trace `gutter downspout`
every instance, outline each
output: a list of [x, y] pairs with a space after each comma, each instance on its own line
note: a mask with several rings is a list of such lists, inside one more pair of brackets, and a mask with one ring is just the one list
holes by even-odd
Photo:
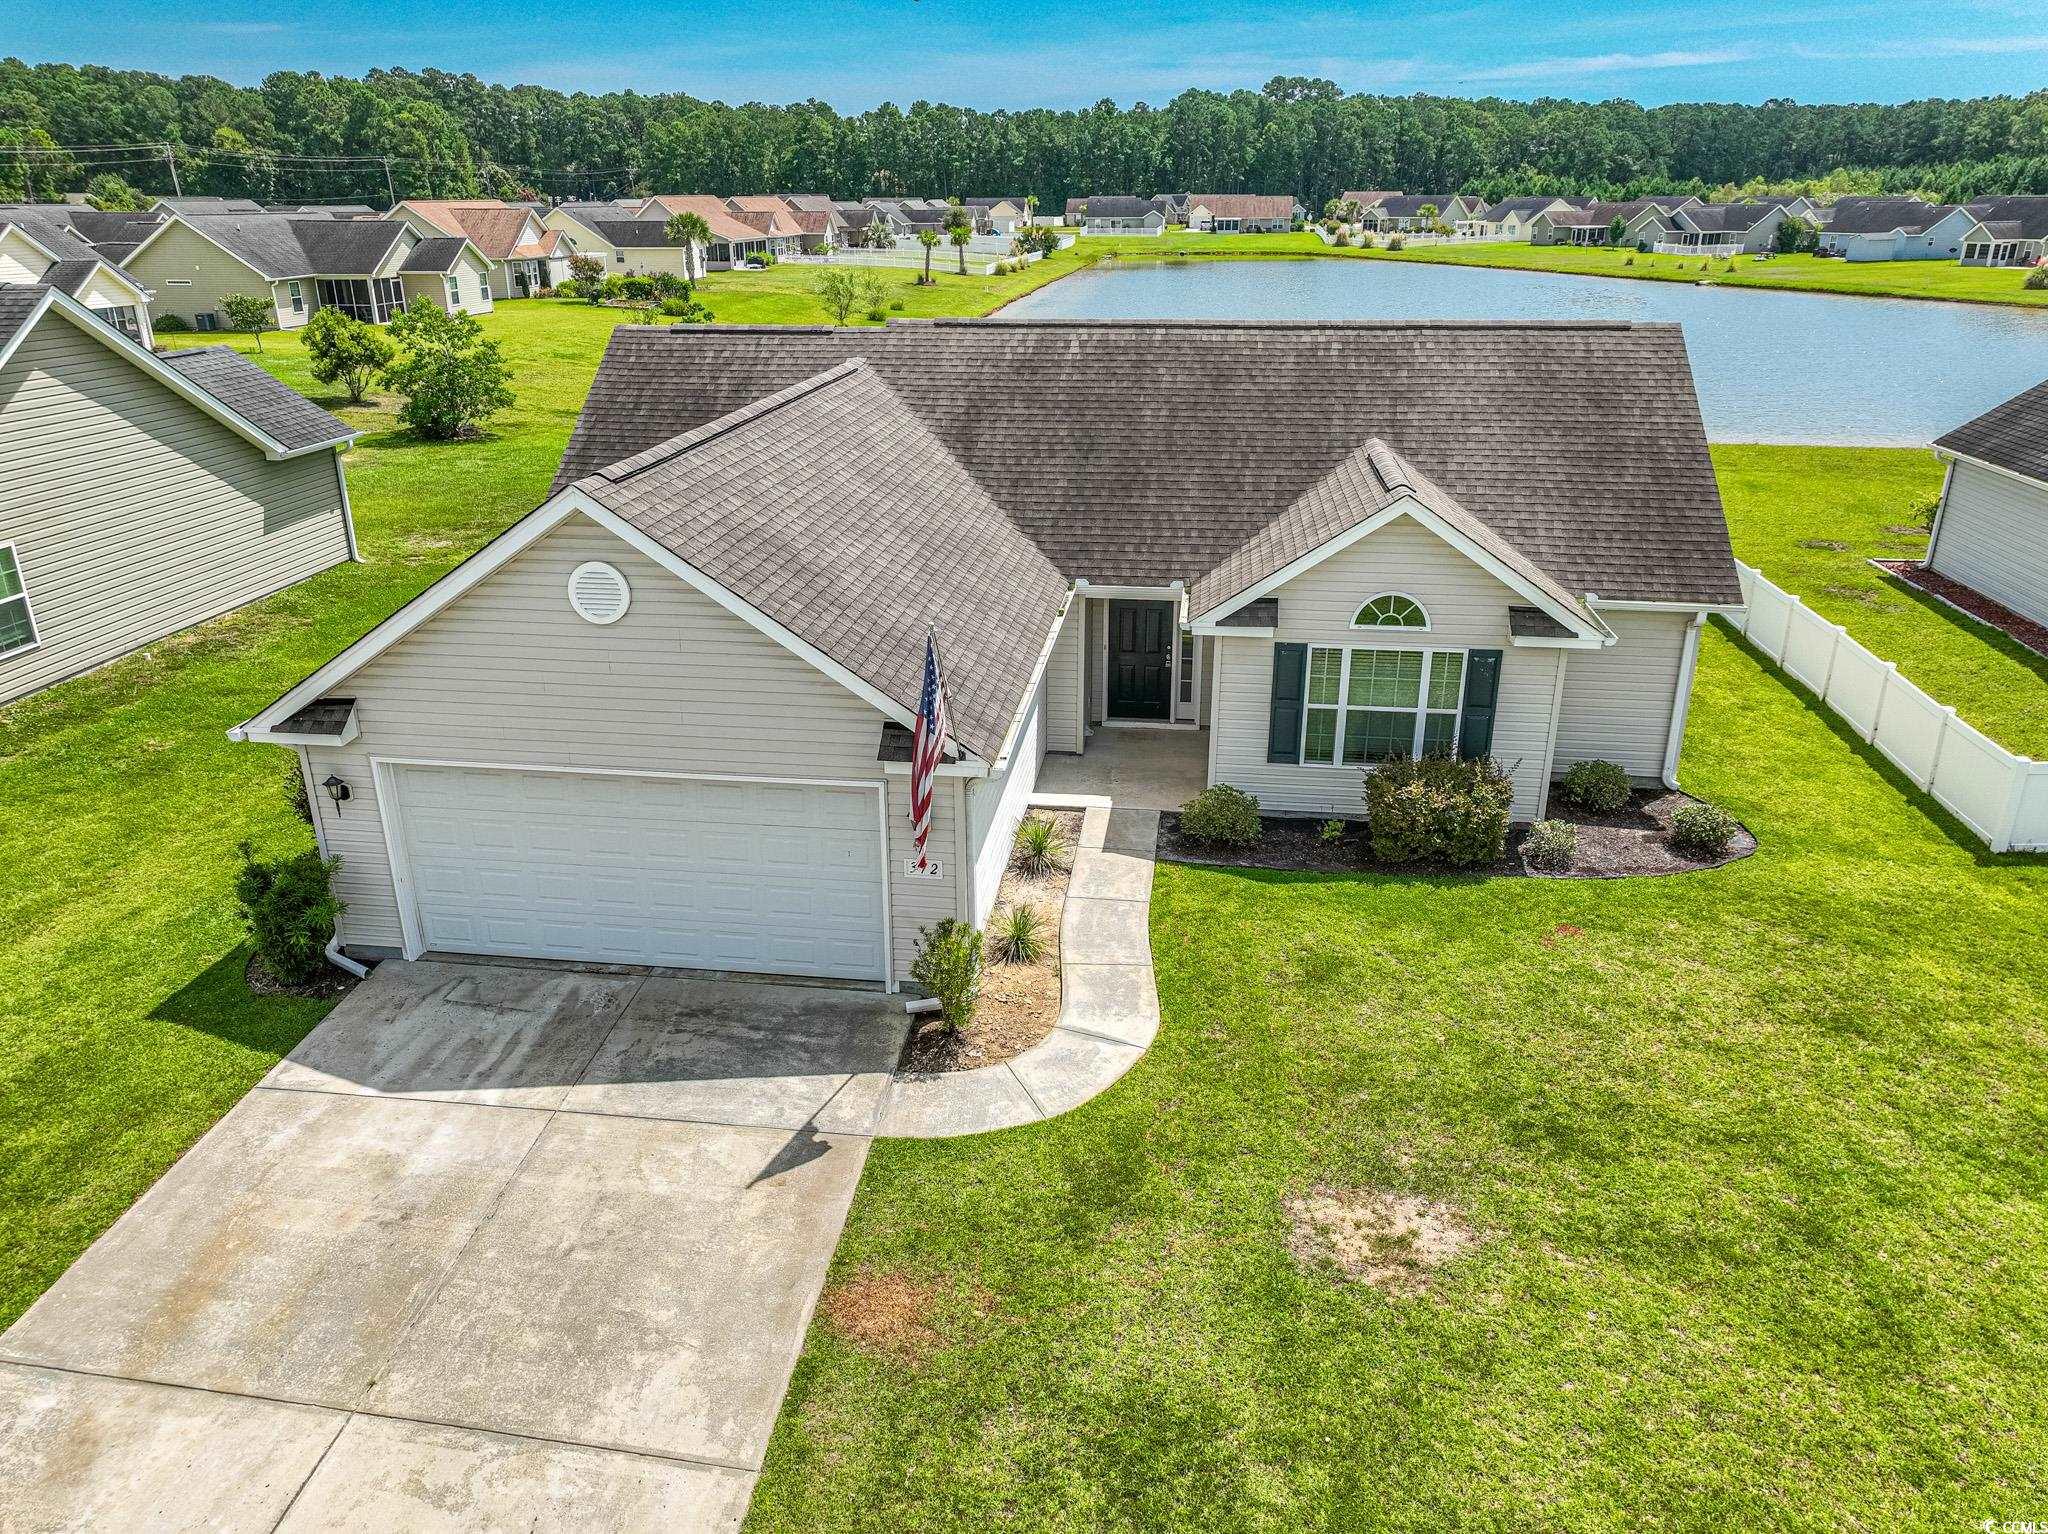
[[323, 952], [327, 960], [336, 967], [359, 979], [367, 978], [369, 971], [366, 967], [347, 956], [341, 950], [338, 932], [330, 939]]
[[1695, 673], [1700, 634], [1708, 613], [1702, 610], [1695, 614], [1686, 631], [1671, 726], [1668, 736], [1661, 777], [1665, 786], [1674, 790], [1679, 787], [1677, 768], [1682, 745]]

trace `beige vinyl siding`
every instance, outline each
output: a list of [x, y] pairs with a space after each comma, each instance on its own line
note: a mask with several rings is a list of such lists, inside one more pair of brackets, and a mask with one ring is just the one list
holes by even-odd
[[155, 639], [221, 614], [345, 560], [349, 555], [336, 458], [329, 450], [278, 463], [59, 313], [46, 314], [0, 373], [0, 543], [13, 543], [37, 624], [39, 645], [0, 658], [0, 701], [11, 699], [118, 658]]
[[[886, 777], [876, 758], [882, 717], [876, 709], [594, 524], [579, 517], [565, 522], [334, 690], [356, 699], [360, 735], [345, 748], [308, 750], [315, 781], [337, 773], [354, 793], [339, 809], [321, 795], [316, 806], [325, 847], [344, 859], [338, 886], [349, 907], [342, 924], [345, 942], [370, 949], [398, 949], [401, 929], [370, 759], [376, 757], [882, 783]], [[959, 912], [964, 836], [955, 781], [942, 780], [935, 798], [929, 848], [946, 866], [941, 880], [904, 877], [911, 849], [907, 775], [887, 776], [893, 966], [906, 973], [920, 926]], [[588, 559], [607, 561], [623, 573], [632, 589], [629, 612], [609, 627], [592, 625], [573, 613], [565, 594], [569, 573]]]
[[1085, 648], [1085, 679], [1087, 690], [1086, 722], [1090, 725], [1100, 724], [1106, 717], [1106, 654], [1108, 613], [1106, 599], [1089, 598], [1086, 603]]
[[1086, 627], [1085, 600], [1072, 597], [1055, 640], [1046, 673], [1046, 750], [1078, 754], [1084, 747], [1083, 728], [1080, 711], [1083, 676], [1083, 644]]
[[[458, 262], [452, 274], [457, 279], [462, 310], [471, 314], [490, 313], [495, 305], [486, 286], [485, 272], [468, 257]], [[422, 302], [443, 312], [452, 312], [447, 295], [446, 275], [439, 273], [413, 273], [400, 273], [400, 280], [408, 307]]]
[[303, 279], [304, 312], [292, 313], [285, 282], [273, 283], [182, 222], [173, 222], [130, 259], [129, 270], [156, 294], [151, 309], [157, 320], [171, 314], [195, 326], [200, 312], [220, 313], [220, 301], [227, 293], [247, 293], [269, 298], [276, 309], [280, 328], [297, 328], [311, 316], [316, 296], [311, 278]]
[[1615, 761], [1637, 780], [1661, 779], [1691, 614], [1683, 613], [1608, 611], [1599, 615], [1618, 637], [1618, 643], [1605, 649], [1568, 652], [1553, 771], [1558, 774], [1577, 760]]
[[1954, 465], [1936, 542], [1929, 556], [1930, 567], [2038, 622], [2048, 623], [2048, 486], [2024, 482], [2002, 473], [1962, 461]]
[[[1533, 819], [1543, 812], [1560, 651], [1511, 647], [1506, 609], [1525, 600], [1413, 520], [1396, 520], [1279, 588], [1278, 641], [1389, 649], [1500, 649], [1503, 657], [1492, 754], [1513, 775], [1515, 819]], [[1266, 761], [1275, 639], [1220, 637], [1215, 646], [1216, 691], [1212, 726], [1215, 781], [1234, 784], [1257, 796], [1267, 812], [1355, 817], [1363, 813], [1363, 776], [1359, 767], [1277, 764]], [[1392, 590], [1420, 601], [1431, 619], [1430, 632], [1352, 629], [1353, 614], [1371, 597]]]
[[968, 848], [971, 875], [969, 921], [983, 926], [994, 906], [1004, 870], [1008, 864], [1017, 828], [1026, 812], [1045, 752], [1048, 717], [1049, 677], [1042, 677], [1022, 720], [1010, 760], [1002, 771], [986, 778], [967, 780]]

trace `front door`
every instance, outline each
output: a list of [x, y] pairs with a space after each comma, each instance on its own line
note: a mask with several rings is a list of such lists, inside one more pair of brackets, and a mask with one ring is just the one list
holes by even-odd
[[1166, 720], [1169, 716], [1174, 605], [1168, 602], [1112, 600], [1109, 605], [1109, 655], [1107, 711], [1111, 718]]

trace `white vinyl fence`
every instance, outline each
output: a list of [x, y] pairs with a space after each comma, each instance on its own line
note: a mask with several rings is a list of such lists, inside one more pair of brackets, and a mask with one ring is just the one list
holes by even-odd
[[1813, 692], [1869, 742], [1997, 852], [2048, 850], [2048, 765], [2008, 751], [1901, 675], [1896, 663], [1880, 659], [1836, 624], [1823, 618], [1753, 568], [1737, 562], [1746, 604], [1738, 626], [1751, 643]]

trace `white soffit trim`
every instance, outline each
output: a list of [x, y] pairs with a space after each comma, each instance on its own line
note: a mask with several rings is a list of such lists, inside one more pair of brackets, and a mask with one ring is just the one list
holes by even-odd
[[1333, 536], [1258, 582], [1213, 607], [1200, 618], [1212, 628], [1222, 618], [1275, 591], [1303, 573], [1348, 548], [1402, 516], [1408, 516], [1505, 585], [1580, 636], [1605, 644], [1613, 639], [1589, 628], [1582, 617], [1555, 600], [1411, 496], [1403, 496], [1372, 516]]
[[1954, 449], [1935, 447], [1936, 457], [1956, 462], [1962, 462], [2006, 478], [2035, 489], [2040, 489], [2048, 482], [1958, 451]]

